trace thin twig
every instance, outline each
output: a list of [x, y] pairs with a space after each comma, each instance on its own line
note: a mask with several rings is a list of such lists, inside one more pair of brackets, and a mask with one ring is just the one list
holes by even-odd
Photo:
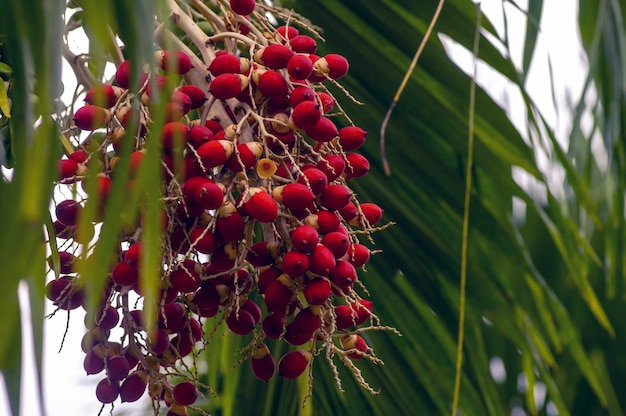
[[381, 125], [380, 134], [380, 150], [384, 171], [388, 177], [391, 173], [385, 154], [384, 145], [385, 147], [385, 133], [388, 122], [395, 107], [401, 96], [422, 52], [438, 19], [445, 1], [446, 0], [440, 0], [436, 10], [424, 36], [402, 81], [386, 114]]

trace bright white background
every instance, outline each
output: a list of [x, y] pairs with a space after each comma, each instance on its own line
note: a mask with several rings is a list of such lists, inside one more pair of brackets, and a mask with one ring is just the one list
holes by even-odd
[[[577, 32], [577, 12], [571, 0], [551, 0], [545, 2], [536, 56], [528, 80], [528, 88], [562, 143], [566, 143], [572, 120], [569, 114], [571, 106], [580, 96], [587, 64], [582, 50]], [[85, 376], [82, 364], [84, 355], [80, 347], [80, 342], [84, 332], [83, 313], [80, 309], [72, 312], [63, 349], [58, 352], [66, 326], [67, 314], [61, 313], [46, 322], [44, 330], [44, 408], [48, 416], [87, 415], [97, 415], [101, 407], [95, 397], [95, 386], [102, 376]], [[523, 132], [524, 106], [520, 96], [504, 79], [495, 75], [483, 65], [479, 65], [477, 78], [479, 84], [490, 91], [494, 99], [508, 109], [509, 118]], [[28, 328], [25, 327], [24, 361], [22, 391], [23, 396], [21, 416], [35, 416], [41, 414], [38, 400], [36, 395], [32, 348]], [[525, 30], [524, 15], [508, 3], [504, 8], [508, 18], [509, 34], [514, 62], [521, 64], [521, 45]], [[502, 0], [484, 0], [481, 5], [484, 12], [499, 30], [499, 34], [503, 35]], [[146, 401], [136, 404], [116, 405], [115, 415], [137, 416], [151, 414]], [[474, 70], [471, 55], [452, 44], [445, 43], [461, 67], [469, 74]], [[496, 358], [490, 364], [495, 380], [503, 380], [507, 375], [500, 361]], [[5, 393], [0, 391], [0, 415], [9, 415], [10, 411]], [[71, 97], [74, 86], [71, 82], [71, 76], [65, 76], [65, 97]], [[538, 383], [535, 392], [539, 403], [545, 399], [545, 387]], [[551, 86], [548, 74], [548, 56], [552, 65], [555, 85]], [[517, 4], [523, 9], [527, 8], [526, 0], [517, 0]], [[518, 416], [524, 412], [513, 408], [512, 415]], [[551, 88], [555, 89], [556, 103], [552, 101]], [[24, 312], [22, 320], [28, 322], [29, 316]], [[520, 389], [524, 390], [524, 379], [519, 383]], [[27, 299], [21, 291], [21, 299]], [[524, 177], [520, 176], [519, 181], [524, 182]], [[49, 303], [47, 313], [51, 312]], [[108, 408], [103, 414], [110, 413]]]

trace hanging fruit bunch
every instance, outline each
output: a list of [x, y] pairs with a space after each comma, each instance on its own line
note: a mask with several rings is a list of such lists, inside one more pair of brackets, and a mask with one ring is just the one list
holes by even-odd
[[[250, 340], [245, 356], [255, 376], [265, 382], [276, 375], [290, 380], [306, 372], [311, 381], [312, 359], [322, 351], [336, 375], [335, 356], [348, 366], [363, 386], [374, 393], [352, 361], [364, 358], [379, 362], [361, 335], [367, 330], [382, 329], [375, 315], [372, 302], [363, 298], [358, 272], [370, 259], [371, 233], [379, 229], [383, 210], [376, 204], [358, 201], [348, 182], [369, 173], [369, 161], [358, 152], [368, 133], [353, 124], [326, 87], [342, 77], [350, 70], [346, 58], [336, 53], [318, 57], [315, 31], [296, 16], [251, 0], [232, 0], [213, 8], [194, 0], [192, 14], [169, 1], [170, 20], [183, 32], [187, 43], [172, 35], [169, 43], [160, 41], [154, 60], [144, 67], [125, 60], [118, 65], [112, 82], [89, 87], [84, 105], [75, 111], [70, 128], [65, 132], [67, 156], [58, 161], [58, 189], [73, 189], [68, 198], [56, 202], [53, 240], [57, 242], [49, 263], [56, 277], [47, 284], [47, 296], [59, 310], [87, 307], [77, 261], [99, 239], [93, 225], [102, 220], [98, 216], [85, 228], [80, 220], [91, 198], [104, 208], [121, 162], [128, 164], [128, 191], [155, 139], [161, 166], [162, 233], [160, 239], [160, 271], [155, 324], [144, 321], [141, 270], [146, 242], [142, 221], [126, 226], [120, 236], [97, 313], [85, 322], [88, 330], [83, 341], [85, 371], [100, 377], [95, 397], [104, 404], [135, 401], [147, 393], [157, 409], [164, 404], [172, 415], [185, 415], [205, 388], [184, 363], [211, 340], [202, 329], [207, 318]], [[293, 345], [289, 353], [274, 358], [265, 340], [269, 339]], [[283, 22], [271, 25], [266, 12]], [[120, 342], [110, 335], [114, 330], [121, 331]]]

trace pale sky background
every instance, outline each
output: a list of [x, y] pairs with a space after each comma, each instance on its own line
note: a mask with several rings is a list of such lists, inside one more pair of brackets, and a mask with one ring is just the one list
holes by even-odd
[[[569, 0], [551, 0], [545, 2], [538, 44], [528, 83], [529, 90], [561, 142], [565, 143], [571, 127], [570, 107], [568, 103], [575, 102], [580, 96], [584, 79], [586, 60], [578, 39], [576, 2]], [[80, 347], [80, 342], [84, 332], [82, 308], [72, 312], [67, 336], [62, 351], [58, 352], [66, 324], [66, 314], [62, 313], [46, 321], [44, 331], [44, 406], [48, 416], [87, 415], [97, 415], [101, 406], [95, 396], [95, 387], [102, 375], [85, 376], [82, 363], [84, 355]], [[523, 132], [524, 107], [519, 94], [502, 78], [494, 75], [484, 65], [478, 67], [478, 83], [492, 92], [493, 98], [506, 107], [513, 123]], [[23, 396], [21, 416], [40, 416], [39, 404], [34, 390], [35, 382], [32, 347], [27, 341], [24, 347]], [[507, 3], [504, 8], [508, 16], [509, 34], [514, 62], [521, 63], [521, 46], [525, 30], [523, 14]], [[483, 13], [489, 17], [501, 34], [503, 33], [502, 0], [483, 0], [482, 5]], [[118, 399], [113, 415], [141, 416], [151, 414], [147, 402], [120, 405]], [[472, 72], [473, 65], [471, 55], [449, 44], [460, 66], [467, 72]], [[556, 107], [552, 101], [550, 81], [548, 77], [548, 55], [552, 63], [557, 101]], [[497, 380], [506, 377], [501, 361], [494, 359], [491, 364], [492, 372]], [[3, 389], [0, 393], [0, 415], [9, 415], [10, 411]], [[65, 77], [65, 98], [72, 95], [74, 87], [69, 81], [72, 77]], [[545, 397], [545, 387], [538, 383], [536, 392], [539, 402]], [[527, 6], [527, 0], [518, 0], [517, 4], [524, 10]], [[518, 174], [518, 181], [528, 184], [528, 178]], [[555, 187], [562, 180], [556, 172], [555, 177]], [[512, 415], [519, 416], [519, 409], [514, 409]], [[28, 321], [30, 317], [23, 315], [23, 321]], [[523, 390], [524, 379], [518, 383]], [[81, 48], [78, 41], [72, 47]], [[110, 407], [102, 413], [108, 415]], [[47, 301], [48, 314], [51, 306]]]

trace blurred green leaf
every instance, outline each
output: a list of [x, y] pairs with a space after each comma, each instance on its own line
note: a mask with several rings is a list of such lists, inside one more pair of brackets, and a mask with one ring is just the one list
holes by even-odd
[[7, 94], [7, 90], [6, 85], [4, 81], [0, 79], [0, 110], [5, 117], [10, 118], [11, 116], [11, 111], [9, 99]]
[[[20, 395], [22, 378], [22, 336], [20, 312], [18, 304], [16, 300], [11, 314], [12, 320], [7, 322], [7, 325], [3, 325], [8, 329], [2, 335], [8, 337], [9, 342], [6, 351], [6, 355], [0, 362], [0, 372], [3, 376], [7, 395], [9, 402], [11, 411], [13, 415], [20, 415], [21, 401]], [[9, 360], [5, 359], [8, 357], [12, 358]]]
[[13, 74], [13, 69], [7, 64], [3, 62], [0, 62], [0, 73], [5, 75], [9, 77]]

